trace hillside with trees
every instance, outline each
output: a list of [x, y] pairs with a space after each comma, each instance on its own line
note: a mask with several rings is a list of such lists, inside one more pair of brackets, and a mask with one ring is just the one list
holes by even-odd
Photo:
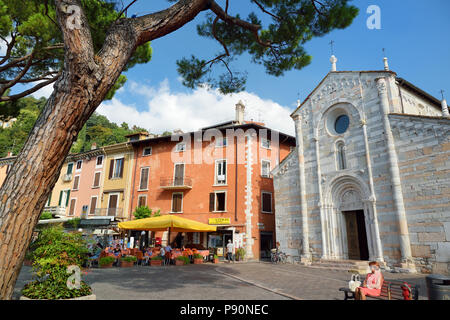
[[[0, 121], [7, 121], [13, 118], [17, 119], [9, 128], [0, 128], [0, 157], [6, 157], [9, 151], [15, 156], [20, 152], [40, 113], [44, 107], [47, 101], [45, 98], [37, 99], [31, 96], [12, 102], [0, 103], [2, 112], [0, 115]], [[135, 126], [130, 127], [127, 123], [123, 122], [120, 126], [115, 123], [111, 122], [104, 116], [95, 112], [86, 123], [80, 132], [76, 141], [71, 148], [71, 153], [77, 153], [90, 150], [93, 143], [100, 147], [117, 143], [125, 142], [127, 140], [126, 135], [137, 132], [147, 131], [146, 129]], [[14, 115], [8, 110], [15, 110]], [[14, 104], [14, 107], [9, 107], [10, 104]]]

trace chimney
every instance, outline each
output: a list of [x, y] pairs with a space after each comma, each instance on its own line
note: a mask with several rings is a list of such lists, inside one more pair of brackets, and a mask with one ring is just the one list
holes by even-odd
[[91, 146], [91, 150], [93, 150], [97, 149], [97, 145], [96, 142], [93, 142]]
[[337, 71], [336, 64], [338, 60], [337, 59], [333, 54], [330, 59], [331, 65], [332, 63], [331, 71]]
[[7, 157], [12, 157], [13, 155], [13, 154], [10, 150], [7, 154]]
[[389, 67], [388, 62], [388, 58], [386, 57], [384, 57], [384, 69], [385, 71], [389, 71], [390, 70]]
[[244, 122], [244, 118], [245, 106], [242, 101], [241, 99], [236, 106], [236, 117], [235, 121], [239, 124], [243, 124]]

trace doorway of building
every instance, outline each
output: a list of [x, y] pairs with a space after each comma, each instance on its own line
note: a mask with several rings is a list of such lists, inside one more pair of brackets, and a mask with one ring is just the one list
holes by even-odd
[[260, 235], [260, 258], [261, 260], [265, 260], [270, 259], [271, 249], [274, 248], [273, 239], [273, 233], [271, 232], [261, 232]]
[[350, 260], [369, 260], [369, 253], [368, 246], [366, 229], [365, 225], [364, 212], [363, 210], [357, 210], [355, 211], [347, 211], [343, 212], [345, 218], [347, 234], [348, 258]]

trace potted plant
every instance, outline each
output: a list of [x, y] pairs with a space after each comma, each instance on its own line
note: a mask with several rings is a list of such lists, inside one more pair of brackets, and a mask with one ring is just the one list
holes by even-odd
[[218, 262], [219, 264], [219, 259], [218, 255], [215, 254], [214, 256], [213, 263], [217, 264]]
[[243, 261], [245, 256], [245, 252], [246, 253], [244, 248], [238, 248], [236, 251], [236, 260], [239, 261]]
[[80, 233], [65, 233], [62, 227], [47, 227], [42, 229], [37, 239], [30, 247], [32, 253], [33, 269], [37, 279], [26, 284], [22, 290], [22, 295], [21, 300], [91, 300], [95, 299], [90, 286], [83, 281], [76, 281], [74, 276], [77, 270], [81, 271], [81, 267], [86, 260], [88, 251], [87, 244]]
[[176, 266], [180, 266], [189, 264], [190, 262], [188, 257], [184, 256], [178, 256], [176, 259]]
[[124, 256], [122, 257], [121, 258], [121, 264], [120, 266], [125, 268], [128, 267], [133, 267], [135, 262], [137, 261], [137, 258], [134, 256]]
[[199, 254], [194, 254], [193, 259], [194, 257], [194, 264], [202, 264], [203, 262], [203, 256]]
[[99, 264], [101, 268], [110, 268], [112, 267], [115, 260], [114, 258], [110, 256], [106, 256], [99, 259]]
[[161, 266], [163, 261], [163, 257], [158, 255], [159, 256], [152, 257], [150, 261], [150, 265], [153, 266]]

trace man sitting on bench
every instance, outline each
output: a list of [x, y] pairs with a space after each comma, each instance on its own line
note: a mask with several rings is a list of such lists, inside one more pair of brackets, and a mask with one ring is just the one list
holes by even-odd
[[366, 295], [374, 297], [380, 296], [383, 283], [384, 279], [382, 273], [381, 275], [380, 266], [378, 262], [373, 261], [368, 264], [372, 272], [367, 275], [362, 287], [356, 288], [355, 293], [355, 300], [366, 300]]

